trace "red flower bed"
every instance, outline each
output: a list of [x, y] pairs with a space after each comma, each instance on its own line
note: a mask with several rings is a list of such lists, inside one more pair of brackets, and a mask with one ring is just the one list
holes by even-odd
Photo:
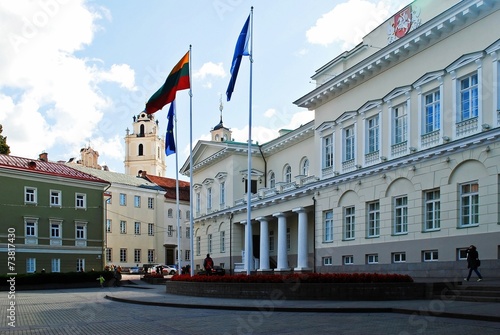
[[305, 274], [288, 274], [284, 275], [266, 274], [249, 275], [243, 274], [235, 275], [215, 276], [195, 275], [191, 277], [190, 275], [175, 275], [170, 279], [173, 281], [208, 282], [248, 283], [288, 283], [292, 282], [311, 283], [372, 283], [395, 282], [413, 282], [413, 280], [409, 275], [391, 274], [363, 273], [340, 273], [328, 274], [309, 273]]

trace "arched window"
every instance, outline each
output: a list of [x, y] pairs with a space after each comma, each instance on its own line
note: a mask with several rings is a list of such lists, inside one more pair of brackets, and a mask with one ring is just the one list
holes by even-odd
[[309, 174], [309, 160], [306, 158], [304, 158], [301, 165], [301, 174], [305, 176], [308, 176]]
[[138, 154], [139, 156], [143, 156], [143, 144], [139, 144], [138, 149]]
[[289, 183], [291, 182], [291, 176], [292, 178], [291, 171], [291, 166], [287, 164], [284, 169], [284, 182]]
[[167, 211], [168, 218], [172, 218], [173, 216], [173, 210], [172, 209], [168, 209], [168, 213]]
[[276, 184], [275, 173], [271, 171], [269, 174], [269, 187], [271, 188], [275, 188]]
[[143, 124], [141, 124], [140, 127], [140, 131], [139, 135], [140, 137], [144, 137], [145, 132], [145, 128]]

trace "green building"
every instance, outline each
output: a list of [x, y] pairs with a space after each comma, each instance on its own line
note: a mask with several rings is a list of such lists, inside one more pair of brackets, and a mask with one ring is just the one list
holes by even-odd
[[59, 163], [48, 162], [46, 155], [42, 154], [38, 160], [5, 155], [0, 156], [0, 274], [16, 274], [40, 272], [62, 272], [99, 270], [103, 269], [105, 207], [103, 193], [110, 185], [106, 181]]

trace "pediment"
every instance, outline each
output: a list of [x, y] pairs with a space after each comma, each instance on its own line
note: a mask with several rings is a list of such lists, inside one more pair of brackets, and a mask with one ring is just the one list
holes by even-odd
[[380, 109], [383, 102], [381, 99], [376, 99], [378, 100], [372, 100], [367, 102], [362, 106], [358, 109], [358, 113], [360, 113], [361, 114], [373, 109]]
[[404, 86], [396, 88], [386, 95], [383, 99], [385, 102], [390, 101], [396, 98], [406, 94], [410, 92], [412, 88], [412, 86], [408, 85], [406, 86]]
[[452, 72], [468, 64], [476, 61], [483, 58], [485, 53], [483, 51], [479, 51], [479, 52], [472, 53], [464, 55], [448, 66], [446, 69], [447, 72]]
[[441, 70], [440, 71], [436, 71], [427, 73], [414, 82], [412, 86], [415, 88], [419, 87], [425, 84], [433, 81], [443, 77], [445, 73], [445, 71]]

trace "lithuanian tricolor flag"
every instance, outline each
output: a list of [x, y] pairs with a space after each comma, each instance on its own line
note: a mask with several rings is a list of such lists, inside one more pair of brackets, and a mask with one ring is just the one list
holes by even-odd
[[146, 114], [152, 114], [161, 109], [167, 104], [173, 101], [175, 98], [177, 91], [190, 88], [189, 63], [189, 50], [171, 71], [162, 87], [152, 95], [146, 104]]

